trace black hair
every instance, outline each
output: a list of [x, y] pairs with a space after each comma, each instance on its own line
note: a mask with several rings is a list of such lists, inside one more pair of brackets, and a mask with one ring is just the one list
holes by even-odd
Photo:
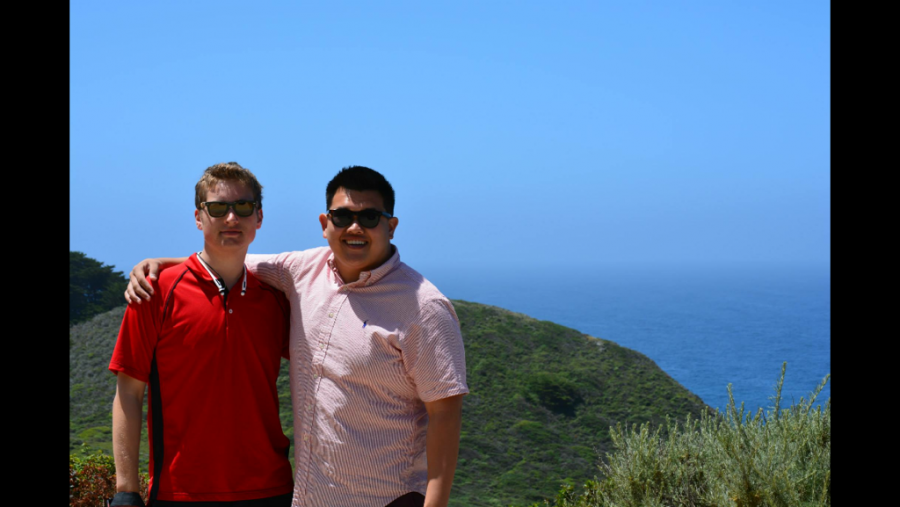
[[393, 215], [394, 211], [395, 198], [394, 191], [390, 183], [378, 172], [370, 168], [362, 166], [349, 166], [340, 170], [328, 184], [326, 188], [326, 210], [330, 209], [334, 196], [339, 188], [350, 190], [361, 191], [373, 190], [378, 192], [383, 199], [385, 211]]

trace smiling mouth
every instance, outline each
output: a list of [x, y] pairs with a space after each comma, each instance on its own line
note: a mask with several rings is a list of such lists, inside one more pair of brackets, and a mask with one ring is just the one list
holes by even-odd
[[357, 247], [357, 248], [365, 246], [367, 242], [363, 240], [343, 240], [345, 244], [346, 244], [351, 247]]

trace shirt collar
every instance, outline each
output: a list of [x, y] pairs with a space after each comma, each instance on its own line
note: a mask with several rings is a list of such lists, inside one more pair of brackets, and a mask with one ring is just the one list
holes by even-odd
[[334, 253], [331, 251], [327, 262], [339, 286], [345, 286], [349, 288], [367, 287], [377, 282], [389, 273], [398, 267], [400, 263], [399, 255], [399, 251], [395, 245], [391, 244], [392, 254], [381, 266], [369, 271], [362, 271], [357, 281], [349, 283], [344, 282], [334, 262]]
[[[205, 280], [214, 285], [216, 285], [209, 273], [205, 268], [198, 257], [197, 252], [194, 252], [184, 264], [199, 278]], [[255, 287], [259, 286], [259, 281], [247, 269], [247, 288]], [[236, 288], [240, 291], [243, 278], [243, 274], [241, 278], [232, 289]]]
[[196, 252], [194, 252], [188, 259], [185, 264], [191, 271], [195, 272], [198, 278], [208, 281], [212, 283], [212, 279], [200, 261]]

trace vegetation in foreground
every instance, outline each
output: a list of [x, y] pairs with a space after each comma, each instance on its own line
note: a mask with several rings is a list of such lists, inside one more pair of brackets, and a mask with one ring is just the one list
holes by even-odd
[[737, 408], [729, 385], [729, 404], [724, 413], [702, 414], [699, 420], [690, 419], [681, 424], [671, 421], [655, 430], [647, 423], [627, 429], [618, 424], [610, 430], [615, 450], [598, 466], [604, 479], [586, 482], [580, 490], [571, 485], [564, 485], [554, 500], [535, 503], [532, 507], [667, 506], [831, 506], [831, 399], [814, 408], [816, 398], [829, 380], [829, 376], [806, 398], [786, 409], [779, 409], [786, 365], [776, 386], [773, 406], [769, 411], [745, 412], [743, 403]]
[[[70, 488], [69, 493], [70, 507], [99, 507], [104, 505], [104, 500], [115, 495], [116, 491], [116, 481], [114, 459], [100, 450], [91, 451], [89, 445], [83, 444], [76, 454], [70, 454]], [[145, 504], [148, 500], [148, 474], [140, 473], [141, 489]]]
[[[777, 385], [773, 408], [768, 411], [745, 412], [743, 403], [737, 408], [729, 385], [729, 404], [724, 414], [704, 412], [698, 420], [689, 418], [682, 424], [671, 420], [653, 430], [649, 422], [626, 429], [619, 425], [609, 429], [615, 449], [600, 463], [599, 470], [605, 478], [586, 482], [580, 490], [565, 484], [553, 500], [535, 503], [531, 507], [672, 506], [831, 506], [830, 452], [831, 448], [831, 400], [813, 408], [818, 395], [829, 380], [829, 376], [806, 398], [786, 409], [779, 409], [785, 365]], [[70, 507], [101, 506], [102, 499], [114, 493], [115, 470], [112, 458], [98, 451], [90, 453], [84, 445], [80, 456], [70, 455]], [[146, 474], [142, 474], [142, 489], [146, 492]]]

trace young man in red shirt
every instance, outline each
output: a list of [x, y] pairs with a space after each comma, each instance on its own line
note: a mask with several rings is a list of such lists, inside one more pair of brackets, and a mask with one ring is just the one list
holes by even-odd
[[282, 357], [289, 358], [289, 305], [282, 293], [258, 280], [244, 265], [246, 253], [262, 223], [262, 187], [250, 171], [233, 162], [210, 166], [196, 185], [195, 216], [197, 228], [203, 232], [203, 249], [160, 275], [152, 287], [161, 296], [141, 305], [132, 304], [127, 307], [109, 367], [117, 376], [117, 390], [113, 405], [113, 442], [118, 492], [110, 504], [142, 506], [138, 467], [144, 391], [148, 390], [147, 422], [150, 444], [150, 506], [185, 505], [259, 507], [282, 507], [291, 505], [293, 485], [292, 472], [288, 457], [290, 442], [281, 429], [276, 381]]

